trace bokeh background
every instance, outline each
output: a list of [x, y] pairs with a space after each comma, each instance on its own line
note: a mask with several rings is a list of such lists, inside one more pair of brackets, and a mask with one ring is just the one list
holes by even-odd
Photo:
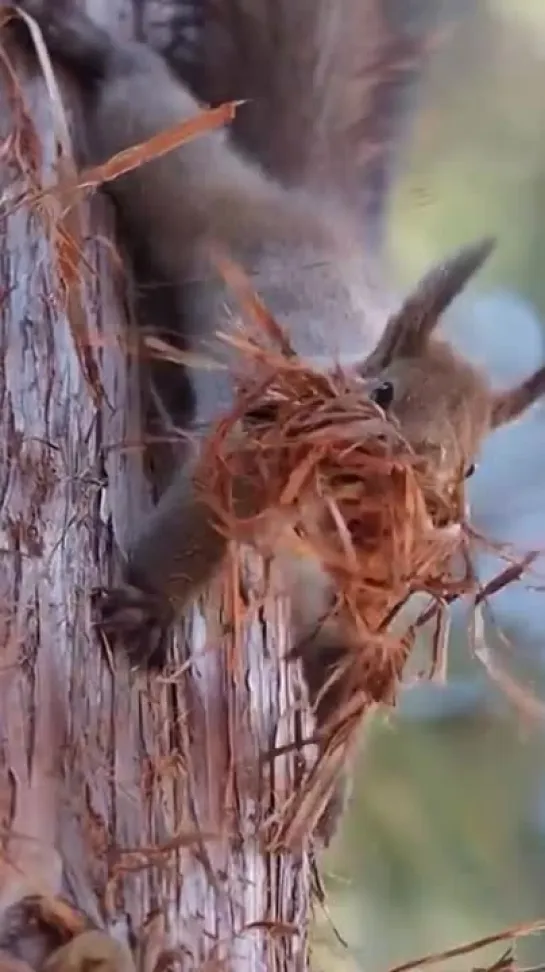
[[[375, 722], [362, 750], [355, 793], [344, 829], [325, 860], [329, 910], [337, 928], [350, 944], [350, 954], [337, 943], [325, 916], [317, 912], [315, 968], [327, 970], [359, 968], [379, 972], [401, 961], [493, 932], [509, 924], [545, 916], [545, 593], [530, 589], [545, 584], [545, 566], [539, 562], [536, 573], [494, 597], [476, 645], [467, 637], [467, 609], [455, 611], [450, 636], [448, 684], [407, 689], [396, 712]], [[408, 285], [435, 259], [467, 240], [492, 232], [498, 234], [499, 248], [476, 284], [453, 308], [446, 327], [455, 343], [487, 368], [498, 385], [515, 380], [545, 359], [545, 0], [406, 0], [398, 9], [408, 23], [422, 17], [448, 29], [421, 82], [418, 115], [405, 148], [389, 221], [389, 251], [401, 284]], [[545, 547], [545, 406], [538, 405], [526, 419], [490, 440], [471, 484], [473, 520], [489, 537], [514, 544], [520, 552]], [[535, 936], [516, 947], [521, 965], [545, 962], [545, 936]], [[471, 969], [498, 958], [506, 946], [450, 963], [448, 968]], [[490, 675], [490, 666], [522, 688], [521, 699]], [[484, 556], [478, 571], [484, 577], [498, 570], [498, 561]]]

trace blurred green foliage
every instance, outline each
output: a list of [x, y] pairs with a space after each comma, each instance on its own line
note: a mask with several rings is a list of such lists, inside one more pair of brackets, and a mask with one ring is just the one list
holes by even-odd
[[[360, 762], [356, 791], [346, 823], [326, 863], [329, 904], [336, 924], [366, 969], [380, 970], [416, 955], [453, 946], [521, 920], [541, 917], [545, 886], [545, 849], [539, 849], [539, 839], [525, 831], [524, 810], [533, 795], [533, 771], [543, 750], [535, 734], [522, 735], [517, 718], [477, 712], [473, 716], [428, 724], [395, 716], [375, 726]], [[321, 919], [319, 940], [330, 950], [331, 932]], [[472, 965], [484, 964], [480, 954]], [[471, 968], [467, 961], [454, 967]], [[502, 949], [491, 950], [493, 959]]]
[[542, 94], [545, 83], [545, 5], [521, 0], [475, 0], [472, 11], [454, 25], [432, 64], [424, 84], [406, 171], [397, 188], [390, 229], [391, 250], [402, 277], [410, 280], [427, 265], [431, 258], [468, 238], [496, 231], [502, 243], [483, 278], [521, 289], [545, 314], [545, 287], [540, 260], [544, 232], [542, 214], [545, 203], [545, 114]]
[[[529, 726], [507, 706], [461, 718], [437, 721], [408, 719], [398, 714], [379, 720], [367, 738], [348, 820], [325, 862], [329, 907], [338, 930], [349, 941], [351, 955], [337, 943], [326, 918], [318, 913], [315, 962], [316, 969], [362, 969], [379, 972], [392, 964], [485, 935], [517, 921], [545, 916], [545, 818], [541, 830], [533, 824], [538, 790], [545, 785], [545, 748], [541, 726]], [[483, 282], [515, 288], [534, 303], [545, 320], [545, 42], [545, 0], [475, 0], [434, 59], [424, 83], [419, 114], [391, 214], [390, 251], [403, 283], [413, 280], [431, 260], [475, 236], [496, 232], [501, 243]], [[505, 950], [501, 947], [451, 963], [448, 968], [463, 970], [484, 965]], [[545, 939], [536, 938], [521, 945], [517, 953], [523, 961], [545, 961]]]

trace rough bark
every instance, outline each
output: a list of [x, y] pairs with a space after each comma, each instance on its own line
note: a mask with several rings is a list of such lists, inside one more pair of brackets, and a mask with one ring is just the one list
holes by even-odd
[[[60, 292], [60, 254], [47, 221], [52, 212], [15, 198], [30, 187], [53, 179], [55, 149], [48, 96], [43, 82], [11, 45], [3, 44], [22, 88], [27, 118], [7, 67], [2, 80], [2, 135], [5, 147], [1, 189], [10, 196], [2, 218], [1, 468], [2, 494], [2, 668], [0, 676], [1, 760], [0, 794], [5, 859], [1, 893], [3, 906], [18, 897], [21, 883], [27, 892], [63, 893], [97, 925], [112, 928], [121, 918], [137, 929], [154, 907], [164, 911], [171, 944], [179, 946], [189, 968], [211, 959], [231, 958], [225, 967], [297, 967], [305, 965], [310, 888], [308, 853], [268, 853], [258, 838], [265, 816], [274, 808], [267, 791], [271, 774], [260, 770], [260, 757], [275, 743], [280, 717], [288, 708], [287, 668], [279, 663], [283, 630], [274, 599], [260, 612], [250, 609], [239, 657], [222, 642], [219, 588], [195, 609], [186, 633], [194, 664], [167, 683], [130, 674], [123, 656], [112, 657], [91, 627], [91, 587], [108, 582], [115, 561], [113, 536], [122, 547], [149, 500], [139, 449], [122, 450], [120, 443], [139, 442], [139, 409], [134, 367], [126, 359], [120, 342], [126, 325], [127, 295], [112, 246], [112, 211], [103, 198], [81, 208], [83, 250], [75, 279], [65, 300]], [[74, 343], [79, 293], [105, 400], [97, 407]], [[243, 932], [251, 922], [281, 923], [281, 936], [266, 927]], [[173, 645], [174, 657], [184, 658], [182, 631]], [[76, 128], [81, 120], [72, 91]], [[275, 765], [275, 788], [279, 786], [279, 767]]]

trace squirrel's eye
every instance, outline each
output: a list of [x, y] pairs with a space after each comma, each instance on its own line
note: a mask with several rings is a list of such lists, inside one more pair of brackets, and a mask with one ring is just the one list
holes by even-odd
[[378, 406], [384, 410], [388, 409], [392, 403], [394, 396], [394, 387], [391, 381], [385, 381], [371, 391], [370, 396], [371, 400], [375, 402]]
[[278, 405], [274, 402], [271, 401], [255, 407], [246, 413], [246, 419], [253, 423], [263, 423], [274, 422], [277, 416], [278, 410]]
[[472, 463], [468, 468], [465, 473], [465, 478], [467, 479], [469, 478], [475, 473], [476, 469], [476, 464]]

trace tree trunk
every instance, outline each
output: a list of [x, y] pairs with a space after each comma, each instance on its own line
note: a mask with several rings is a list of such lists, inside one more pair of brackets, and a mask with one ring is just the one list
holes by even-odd
[[[299, 693], [297, 669], [282, 662], [290, 647], [281, 601], [265, 594], [257, 565], [250, 561], [249, 603], [242, 605], [234, 571], [221, 578], [173, 639], [172, 653], [180, 668], [171, 680], [132, 675], [122, 654], [112, 655], [91, 626], [91, 589], [112, 580], [118, 555], [151, 498], [143, 472], [137, 368], [124, 352], [122, 339], [133, 307], [119, 259], [114, 250], [112, 208], [102, 196], [80, 206], [63, 225], [51, 199], [29, 200], [28, 193], [54, 181], [57, 149], [51, 95], [39, 74], [4, 33], [0, 123], [2, 127], [1, 432], [2, 588], [0, 702], [1, 739], [0, 784], [4, 861], [0, 874], [0, 945], [39, 967], [45, 955], [76, 931], [78, 919], [58, 909], [37, 924], [26, 910], [8, 911], [24, 894], [63, 895], [94, 924], [130, 942], [155, 910], [163, 916], [147, 925], [149, 949], [144, 967], [151, 967], [162, 946], [176, 947], [184, 968], [222, 960], [222, 968], [306, 968], [311, 897], [311, 845], [308, 835], [295, 835], [290, 847], [275, 846], [274, 813], [294, 794], [301, 771], [301, 753], [290, 752], [268, 762], [262, 758], [273, 748], [301, 736], [293, 704]], [[77, 135], [85, 131], [78, 98], [67, 82], [61, 86]], [[237, 648], [224, 618], [244, 615]], [[62, 228], [73, 237], [80, 252], [71, 272], [71, 252]], [[109, 6], [112, 29], [117, 11]]]
[[[1, 879], [0, 902], [4, 910], [24, 893], [63, 894], [99, 926], [110, 928], [127, 917], [126, 932], [140, 927], [153, 908], [164, 912], [170, 943], [179, 947], [189, 968], [211, 959], [227, 959], [225, 968], [305, 967], [310, 889], [308, 850], [270, 853], [261, 837], [265, 818], [274, 807], [271, 795], [272, 772], [260, 772], [260, 758], [274, 745], [278, 730], [291, 734], [284, 715], [289, 708], [288, 668], [279, 661], [286, 648], [279, 604], [271, 600], [260, 612], [250, 609], [239, 658], [221, 636], [220, 583], [194, 611], [185, 632], [193, 663], [169, 682], [131, 675], [123, 655], [112, 657], [91, 626], [90, 595], [92, 587], [109, 581], [114, 562], [112, 535], [122, 548], [149, 499], [140, 448], [122, 450], [120, 443], [139, 442], [139, 407], [134, 365], [127, 361], [121, 346], [127, 306], [118, 263], [112, 250], [112, 208], [100, 197], [80, 208], [82, 249], [76, 275], [63, 295], [64, 257], [52, 226], [53, 207], [15, 198], [54, 178], [55, 145], [46, 86], [10, 43], [5, 49], [2, 91], [3, 194], [10, 193], [2, 219], [2, 583], [1, 762], [0, 793], [6, 862]], [[94, 359], [106, 397], [98, 405], [74, 337], [82, 325], [88, 332], [87, 358]], [[38, 964], [42, 955], [23, 948], [24, 928], [13, 929], [12, 919], [6, 944]], [[287, 783], [293, 787], [294, 757], [284, 756]], [[175, 636], [174, 653], [183, 660], [184, 632]], [[276, 800], [281, 787], [279, 759], [273, 768]], [[75, 97], [70, 98], [77, 126], [81, 122]], [[44, 934], [45, 952], [52, 937]]]

